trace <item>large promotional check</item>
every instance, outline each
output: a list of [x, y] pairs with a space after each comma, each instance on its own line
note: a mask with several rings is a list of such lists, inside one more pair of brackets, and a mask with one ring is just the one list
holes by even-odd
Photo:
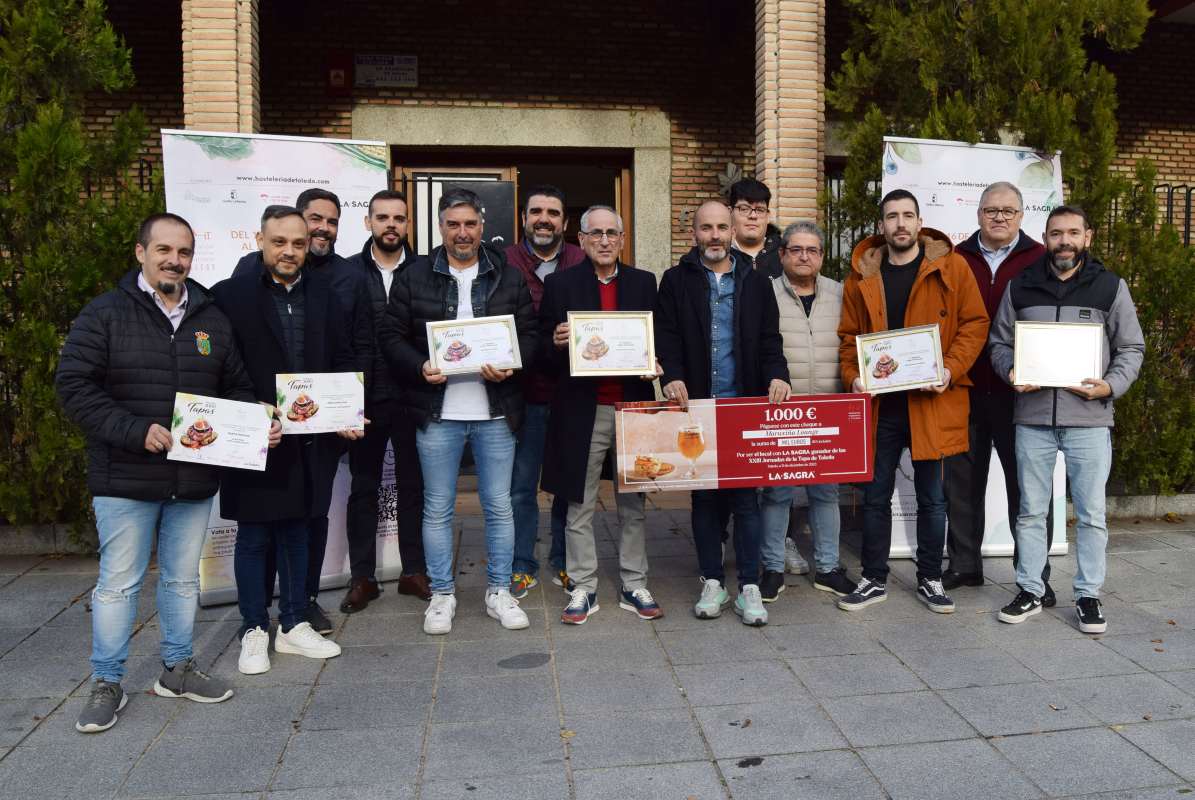
[[873, 469], [868, 426], [871, 399], [867, 394], [805, 395], [777, 405], [762, 397], [690, 401], [688, 410], [683, 412], [675, 402], [618, 403], [617, 407], [618, 491], [637, 492], [729, 488], [793, 484], [860, 482], [870, 481]]

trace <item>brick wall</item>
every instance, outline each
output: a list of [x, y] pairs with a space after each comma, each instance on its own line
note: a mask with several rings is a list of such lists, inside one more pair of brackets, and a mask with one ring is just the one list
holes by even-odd
[[[552, 15], [553, 4], [484, 0], [398, 3], [369, 0], [342, 3], [329, 15], [324, 5], [308, 2], [261, 4], [261, 69], [263, 133], [350, 136], [352, 104], [542, 107], [663, 110], [671, 120], [673, 252], [678, 255], [689, 247], [689, 233], [678, 223], [681, 213], [719, 191], [717, 176], [732, 161], [750, 175], [755, 165], [754, 90], [754, 4], [708, 0], [679, 4], [655, 0], [620, 0], [592, 8], [569, 5], [567, 14]], [[329, 97], [324, 77], [326, 57], [351, 58], [354, 52], [412, 54], [419, 58], [419, 88], [406, 90], [355, 89], [350, 97]], [[301, 41], [319, 41], [316, 48], [295, 45]]]

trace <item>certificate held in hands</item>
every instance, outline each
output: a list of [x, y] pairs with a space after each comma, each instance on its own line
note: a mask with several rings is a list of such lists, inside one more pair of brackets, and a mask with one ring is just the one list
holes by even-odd
[[432, 367], [440, 370], [445, 375], [479, 373], [483, 365], [489, 364], [496, 369], [518, 369], [522, 367], [516, 327], [513, 315], [498, 315], [460, 320], [454, 319], [426, 323], [429, 358]]
[[1103, 325], [1096, 323], [1075, 323], [1016, 321], [1014, 327], [1014, 351], [1013, 384], [1020, 386], [1028, 385], [1043, 387], [1078, 387], [1084, 380], [1102, 377]]
[[944, 379], [939, 328], [936, 324], [892, 330], [856, 336], [856, 344], [860, 376], [864, 391], [873, 394], [902, 391], [940, 385]]
[[566, 315], [570, 333], [569, 352], [570, 375], [574, 377], [587, 376], [655, 376], [655, 356], [652, 312], [570, 312]]
[[217, 466], [262, 471], [266, 469], [269, 433], [272, 418], [270, 409], [264, 405], [181, 393], [176, 394], [171, 430], [172, 444], [166, 459]]
[[276, 374], [276, 400], [279, 411], [283, 435], [328, 433], [346, 430], [364, 431], [364, 375], [360, 372], [329, 373]]

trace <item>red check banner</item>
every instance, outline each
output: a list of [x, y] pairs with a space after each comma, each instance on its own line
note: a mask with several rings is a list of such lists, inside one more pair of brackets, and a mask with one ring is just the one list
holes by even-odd
[[618, 491], [641, 492], [868, 481], [873, 477], [868, 426], [871, 398], [865, 394], [803, 395], [781, 404], [771, 404], [764, 397], [690, 401], [688, 410], [683, 412], [675, 402], [619, 403], [617, 407]]

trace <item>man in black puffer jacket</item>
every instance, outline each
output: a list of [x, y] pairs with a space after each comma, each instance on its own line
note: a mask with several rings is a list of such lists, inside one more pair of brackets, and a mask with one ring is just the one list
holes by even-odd
[[[56, 391], [67, 415], [82, 429], [87, 439], [88, 477], [99, 537], [100, 574], [92, 594], [93, 682], [90, 698], [75, 727], [90, 734], [111, 728], [127, 699], [121, 687], [140, 591], [156, 536], [160, 575], [157, 592], [163, 670], [153, 689], [159, 695], [217, 703], [231, 696], [233, 690], [192, 667], [192, 634], [199, 587], [199, 563], [218, 477], [215, 468], [167, 459], [176, 391], [251, 402], [255, 399], [228, 320], [201, 285], [189, 279], [195, 237], [187, 221], [173, 214], [156, 214], [142, 222], [135, 251], [141, 267], [124, 274], [117, 287], [88, 304], [74, 321], [63, 348], [56, 376]], [[270, 446], [278, 443], [280, 428], [275, 424]]]

